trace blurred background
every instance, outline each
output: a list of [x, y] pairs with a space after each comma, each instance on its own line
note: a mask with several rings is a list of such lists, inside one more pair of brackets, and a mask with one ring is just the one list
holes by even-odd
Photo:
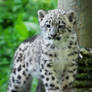
[[[16, 49], [22, 41], [30, 37], [35, 34], [39, 33], [40, 32], [38, 20], [37, 16], [37, 12], [39, 9], [43, 9], [47, 10], [56, 8], [57, 6], [57, 0], [0, 0], [0, 92], [6, 92], [6, 90], [10, 73], [10, 71], [12, 67], [12, 65], [14, 53]], [[34, 80], [33, 85], [32, 92], [35, 92], [35, 88], [37, 84], [37, 80]]]

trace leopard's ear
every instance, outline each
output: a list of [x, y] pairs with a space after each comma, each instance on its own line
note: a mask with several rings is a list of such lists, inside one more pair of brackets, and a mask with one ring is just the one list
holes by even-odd
[[71, 10], [67, 12], [67, 16], [69, 20], [69, 22], [74, 23], [72, 24], [76, 24], [76, 15], [74, 11], [72, 10]]
[[39, 22], [41, 22], [46, 14], [47, 14], [47, 12], [43, 10], [38, 10], [38, 16]]

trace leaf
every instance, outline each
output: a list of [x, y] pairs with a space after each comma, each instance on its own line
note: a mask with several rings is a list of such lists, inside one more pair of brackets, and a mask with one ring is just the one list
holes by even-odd
[[22, 1], [23, 0], [14, 0], [15, 4], [20, 4]]
[[22, 22], [21, 22], [15, 25], [16, 32], [19, 34], [19, 38], [21, 41], [26, 39], [29, 35], [29, 33], [24, 23]]

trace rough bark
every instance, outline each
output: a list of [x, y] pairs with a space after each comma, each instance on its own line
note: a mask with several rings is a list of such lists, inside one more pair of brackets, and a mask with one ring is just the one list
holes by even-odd
[[61, 4], [61, 8], [59, 4], [59, 8], [66, 10], [66, 11], [71, 9], [76, 11], [77, 15], [78, 22], [76, 23], [78, 23], [77, 27], [78, 25], [78, 30], [77, 30], [79, 41], [80, 46], [85, 47], [87, 47], [92, 48], [92, 36], [91, 31], [92, 33], [91, 29], [92, 31], [92, 0], [59, 0], [58, 4], [59, 2]]
[[81, 51], [80, 51], [83, 57], [83, 58], [78, 61], [78, 73], [76, 77], [76, 79], [74, 83], [74, 86], [76, 90], [74, 91], [77, 92], [92, 92], [92, 48], [88, 49], [87, 50], [85, 49], [81, 49]]
[[80, 45], [86, 47], [92, 47], [92, 0], [79, 0], [81, 1], [77, 0], [80, 1], [77, 3], [79, 3], [78, 7], [79, 5], [79, 19], [81, 20], [80, 23], [80, 27], [79, 25], [80, 30], [79, 28], [80, 34]]

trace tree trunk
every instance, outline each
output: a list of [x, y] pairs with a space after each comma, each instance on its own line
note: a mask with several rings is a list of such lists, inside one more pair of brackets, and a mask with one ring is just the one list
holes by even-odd
[[91, 47], [92, 49], [92, 0], [80, 0], [79, 4], [80, 10], [80, 17], [81, 23], [80, 28], [79, 32], [80, 30], [80, 45], [86, 47]]
[[77, 27], [78, 25], [78, 29], [77, 32], [80, 46], [85, 47], [92, 48], [92, 0], [59, 0], [58, 4], [59, 2], [61, 4], [61, 8], [59, 4], [59, 8], [63, 9], [67, 11], [67, 10], [71, 10], [71, 9], [76, 11], [77, 15], [78, 23]]

